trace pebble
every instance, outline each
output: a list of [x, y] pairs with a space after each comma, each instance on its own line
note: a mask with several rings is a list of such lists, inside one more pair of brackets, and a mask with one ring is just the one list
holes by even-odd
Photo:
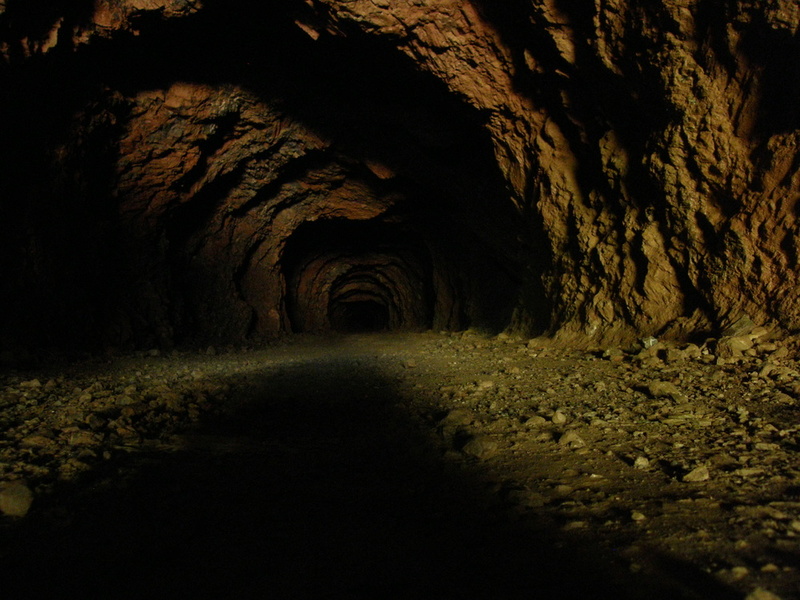
[[564, 484], [559, 484], [553, 490], [556, 496], [561, 497], [566, 497], [570, 495], [574, 492], [574, 487]]
[[702, 482], [707, 480], [710, 478], [710, 474], [708, 468], [704, 466], [702, 466], [694, 469], [687, 474], [683, 477], [682, 481], [691, 483], [694, 482]]
[[539, 416], [534, 416], [527, 419], [524, 423], [525, 426], [533, 428], [539, 428], [547, 424], [547, 420], [543, 417]]
[[625, 356], [623, 351], [618, 348], [609, 348], [604, 351], [602, 356], [608, 360], [612, 362], [622, 362]]
[[654, 398], [669, 397], [676, 401], [683, 399], [683, 395], [676, 385], [670, 382], [662, 381], [651, 381], [647, 386], [647, 391], [650, 396]]
[[773, 563], [770, 563], [763, 565], [760, 570], [764, 573], [775, 573], [780, 571], [779, 567]]
[[559, 439], [558, 443], [563, 446], [567, 446], [572, 449], [576, 449], [585, 447], [586, 443], [577, 432], [573, 431], [568, 431], [562, 435]]
[[0, 491], [0, 512], [11, 517], [24, 517], [28, 512], [33, 500], [33, 493], [23, 482], [14, 482], [4, 486]]
[[481, 460], [485, 460], [490, 458], [497, 454], [499, 447], [497, 442], [489, 436], [483, 435], [475, 436], [465, 444], [462, 449], [463, 453]]
[[33, 448], [38, 447], [45, 447], [50, 445], [54, 441], [50, 438], [42, 435], [30, 435], [21, 440], [20, 444], [24, 447], [29, 447]]
[[566, 415], [562, 411], [558, 410], [554, 414], [552, 418], [553, 424], [558, 425], [562, 425], [566, 423], [568, 419]]
[[741, 357], [743, 352], [753, 347], [753, 343], [749, 336], [744, 335], [742, 336], [731, 336], [720, 338], [717, 343], [716, 348], [716, 355], [723, 358]]
[[745, 600], [781, 600], [781, 598], [773, 593], [763, 588], [758, 587], [745, 597]]
[[761, 475], [765, 473], [765, 469], [756, 467], [751, 468], [744, 468], [735, 470], [734, 473], [735, 475], [743, 477], [752, 477], [757, 475]]
[[731, 576], [734, 581], [739, 581], [743, 579], [748, 576], [750, 571], [747, 567], [741, 566], [736, 566], [731, 569]]
[[650, 461], [646, 457], [640, 456], [635, 459], [633, 466], [638, 469], [648, 469], [650, 466]]
[[467, 425], [471, 424], [475, 419], [475, 415], [470, 409], [458, 408], [450, 411], [447, 414], [439, 423], [441, 426], [452, 427]]
[[788, 357], [789, 353], [788, 349], [784, 346], [780, 347], [770, 355], [773, 359], [774, 358], [778, 359]]
[[672, 364], [684, 361], [687, 357], [686, 353], [682, 350], [676, 348], [670, 347], [665, 352], [664, 359], [668, 364]]

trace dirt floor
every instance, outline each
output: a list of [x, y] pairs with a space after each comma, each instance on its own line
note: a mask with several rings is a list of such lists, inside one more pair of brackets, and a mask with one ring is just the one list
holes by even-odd
[[542, 340], [483, 337], [473, 333], [296, 337], [255, 349], [209, 349], [87, 359], [67, 366], [7, 369], [0, 374], [0, 512], [0, 575], [4, 598], [68, 597], [101, 598], [495, 598], [800, 599], [800, 378], [794, 342], [771, 341], [759, 331], [706, 344], [674, 346], [646, 341], [641, 348], [588, 352], [559, 349]]

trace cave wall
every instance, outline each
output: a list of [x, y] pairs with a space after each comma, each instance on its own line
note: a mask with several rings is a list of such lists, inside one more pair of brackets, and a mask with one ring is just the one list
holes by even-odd
[[[115, 339], [164, 343], [191, 331], [231, 338], [293, 329], [289, 288], [301, 286], [284, 267], [282, 255], [297, 229], [319, 220], [401, 225], [422, 241], [404, 273], [428, 269], [421, 304], [407, 303], [415, 327], [457, 328], [484, 323], [529, 334], [545, 331], [565, 339], [609, 343], [651, 334], [680, 337], [717, 328], [744, 315], [788, 331], [799, 329], [797, 203], [800, 198], [800, 7], [793, 1], [698, 0], [672, 1], [458, 1], [308, 0], [270, 9], [245, 2], [130, 0], [71, 2], [0, 2], [0, 51], [4, 57], [3, 133], [16, 144], [2, 148], [3, 299], [19, 324], [44, 311], [63, 323], [90, 311], [97, 328]], [[403, 253], [367, 259], [389, 264]], [[73, 264], [57, 259], [70, 251]]]
[[[506, 2], [500, 7], [488, 2], [389, 3], [365, 1], [324, 3], [328, 16], [342, 31], [351, 26], [394, 39], [397, 47], [491, 116], [487, 125], [493, 136], [496, 158], [510, 185], [521, 214], [543, 230], [550, 262], [544, 269], [544, 286], [553, 306], [551, 325], [562, 333], [611, 339], [644, 333], [681, 333], [715, 326], [744, 314], [789, 329], [798, 328], [797, 204], [800, 182], [797, 146], [800, 110], [800, 7], [794, 2], [695, 1], [677, 2]], [[522, 307], [522, 321], [535, 318]]]

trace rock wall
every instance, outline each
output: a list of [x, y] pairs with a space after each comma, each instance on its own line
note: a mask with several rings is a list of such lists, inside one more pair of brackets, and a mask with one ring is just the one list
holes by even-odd
[[541, 227], [549, 257], [544, 273], [545, 288], [554, 308], [550, 323], [558, 330], [603, 338], [669, 330], [677, 334], [731, 320], [743, 314], [790, 329], [798, 328], [797, 202], [800, 186], [797, 145], [800, 122], [800, 8], [795, 2], [585, 2], [507, 2], [501, 9], [488, 2], [389, 3], [364, 1], [318, 2], [341, 31], [351, 25], [393, 39], [396, 46], [478, 108], [488, 111], [496, 158], [512, 188], [514, 200], [535, 230]]
[[[2, 212], [15, 224], [0, 253], [11, 274], [2, 294], [14, 306], [44, 278], [55, 291], [65, 287], [62, 262], [53, 258], [76, 234], [57, 233], [59, 219], [92, 224], [75, 256], [94, 257], [97, 245], [114, 250], [98, 263], [120, 301], [97, 307], [96, 321], [121, 341], [142, 333], [160, 344], [197, 330], [215, 338], [330, 326], [331, 306], [323, 301], [343, 280], [321, 265], [387, 269], [357, 289], [394, 326], [457, 328], [478, 324], [530, 333], [546, 331], [573, 342], [610, 343], [647, 335], [682, 337], [723, 327], [743, 316], [786, 331], [800, 328], [797, 215], [800, 196], [800, 7], [793, 0], [565, 1], [510, 0], [501, 4], [478, 0], [306, 0], [271, 8], [245, 2], [127, 0], [75, 3], [8, 1], [0, 5], [0, 50], [6, 60], [0, 78], [17, 85], [3, 96], [5, 140], [29, 141], [10, 110], [24, 106], [31, 123], [41, 114], [49, 128], [33, 137], [47, 152], [3, 148], [4, 163], [39, 164], [45, 181], [3, 172]], [[367, 224], [363, 231], [407, 231], [410, 240], [349, 260], [353, 250], [343, 246], [283, 260], [293, 236], [305, 224], [325, 221]], [[60, 320], [97, 301], [98, 285], [85, 280]], [[69, 106], [41, 99], [41, 88], [69, 77]], [[396, 282], [381, 292], [382, 279]]]

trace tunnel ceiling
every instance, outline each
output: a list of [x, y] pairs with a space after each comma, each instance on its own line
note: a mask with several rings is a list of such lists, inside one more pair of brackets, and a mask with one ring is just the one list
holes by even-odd
[[165, 0], [24, 1], [0, 1], [0, 135], [0, 266], [4, 274], [0, 300], [6, 308], [0, 345], [76, 342], [143, 345], [199, 339], [237, 340], [288, 331], [462, 329], [552, 333], [567, 339], [606, 343], [652, 334], [679, 337], [714, 329], [743, 316], [787, 330], [799, 328], [797, 221], [800, 192], [800, 9], [794, 1], [589, 2], [457, 0], [404, 2], [315, 0], [272, 3]]

